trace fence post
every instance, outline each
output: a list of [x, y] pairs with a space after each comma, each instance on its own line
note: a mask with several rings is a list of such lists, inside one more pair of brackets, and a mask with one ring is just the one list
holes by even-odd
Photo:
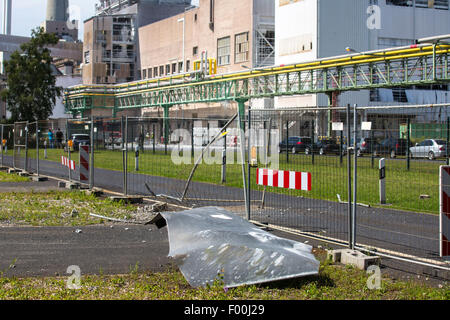
[[347, 185], [348, 189], [348, 236], [349, 248], [353, 247], [352, 246], [352, 214], [352, 189], [351, 156], [351, 152], [352, 148], [350, 147], [351, 139], [350, 115], [350, 103], [347, 106], [346, 112], [347, 134], [347, 169], [348, 181]]
[[39, 177], [39, 121], [36, 121], [36, 172], [38, 179]]
[[289, 140], [289, 121], [286, 121], [286, 162], [289, 163], [289, 142], [288, 144]]
[[250, 191], [251, 193], [251, 165], [250, 161], [251, 157], [251, 107], [249, 104], [248, 111], [248, 148], [247, 152], [248, 156], [247, 163], [247, 176], [248, 174], [247, 181], [247, 208], [246, 206], [247, 212], [247, 219], [251, 221], [251, 199], [250, 201], [251, 196]]
[[315, 161], [314, 153], [315, 139], [315, 134], [314, 130], [315, 126], [314, 120], [312, 120], [311, 123], [311, 160], [313, 166]]
[[[125, 143], [125, 148], [122, 149], [123, 155], [123, 192], [124, 196], [128, 196], [127, 189], [127, 177], [128, 167], [127, 169], [128, 163], [128, 158], [127, 154], [128, 154], [126, 145]], [[127, 138], [128, 120], [128, 116], [126, 116], [125, 122], [125, 126], [124, 130], [122, 134], [123, 139], [122, 143], [124, 146], [124, 142]], [[122, 119], [123, 121], [123, 117], [122, 115]]]
[[222, 167], [221, 178], [221, 182], [222, 184], [226, 182], [226, 165], [227, 159], [226, 155], [227, 151], [227, 147], [226, 145], [227, 141], [226, 140], [227, 136], [226, 133], [223, 137], [223, 141], [222, 158]]
[[66, 119], [66, 123], [67, 141], [68, 159], [68, 168], [69, 178], [69, 182], [71, 182], [71, 170], [70, 166], [71, 158], [71, 151], [70, 153], [71, 146], [69, 145], [70, 137], [69, 127], [69, 123], [68, 119]]
[[449, 153], [449, 149], [450, 131], [450, 117], [447, 117], [447, 132], [446, 149], [446, 165], [450, 165]]
[[25, 125], [25, 154], [24, 167], [24, 171], [27, 172], [28, 166], [28, 142], [29, 126], [29, 122], [27, 121]]
[[355, 103], [354, 108], [354, 161], [353, 184], [353, 200], [352, 223], [352, 244], [351, 249], [354, 249], [356, 244], [356, 225], [357, 203], [357, 151], [356, 153], [357, 145], [357, 106]]
[[153, 154], [155, 154], [156, 150], [156, 131], [155, 124], [153, 124], [153, 128], [151, 129], [153, 129], [152, 133], [153, 137], [152, 141], [153, 139], [152, 144]]
[[407, 142], [406, 149], [407, 167], [408, 172], [410, 169], [410, 135], [410, 118], [408, 118], [407, 121]]
[[193, 159], [195, 158], [194, 141], [194, 124], [195, 122], [192, 118], [191, 123], [191, 158]]
[[373, 147], [374, 147], [374, 142], [373, 144], [374, 138], [374, 132], [375, 131], [371, 130], [371, 141], [370, 145], [371, 159], [371, 167], [374, 168], [374, 159], [375, 159]]
[[344, 164], [343, 163], [343, 130], [341, 130], [340, 133], [340, 165]]

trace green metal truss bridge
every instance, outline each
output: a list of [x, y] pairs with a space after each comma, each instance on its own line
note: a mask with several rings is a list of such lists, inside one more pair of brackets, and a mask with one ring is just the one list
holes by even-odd
[[160, 78], [115, 85], [81, 85], [66, 90], [64, 100], [66, 111], [74, 115], [83, 113], [92, 109], [102, 108], [111, 109], [113, 117], [117, 112], [132, 109], [158, 107], [164, 108], [164, 116], [168, 118], [168, 111], [171, 106], [195, 103], [206, 103], [224, 101], [234, 101], [238, 102], [240, 112], [244, 110], [245, 103], [248, 99], [323, 93], [328, 95], [331, 104], [332, 94], [347, 91], [381, 88], [410, 87], [416, 85], [432, 85], [450, 83], [449, 56], [450, 44], [432, 43], [434, 44], [420, 44], [390, 49], [341, 56], [302, 63], [254, 69], [234, 73], [217, 75], [206, 75], [200, 72], [187, 73]]

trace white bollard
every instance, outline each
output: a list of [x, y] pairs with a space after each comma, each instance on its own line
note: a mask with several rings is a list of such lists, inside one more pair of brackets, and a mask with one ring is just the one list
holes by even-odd
[[386, 200], [385, 173], [385, 159], [383, 158], [379, 160], [379, 188], [380, 204], [386, 204]]
[[47, 159], [47, 140], [45, 140], [44, 143], [44, 159]]

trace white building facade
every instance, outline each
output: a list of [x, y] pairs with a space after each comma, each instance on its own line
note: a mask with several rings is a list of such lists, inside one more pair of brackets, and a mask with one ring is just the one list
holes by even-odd
[[[275, 36], [276, 56], [275, 65], [297, 63], [346, 54], [345, 47], [350, 47], [356, 51], [361, 52], [414, 44], [416, 39], [445, 34], [450, 34], [450, 9], [448, 0], [338, 0], [276, 0], [275, 19], [276, 23]], [[441, 86], [437, 88], [433, 87], [366, 90], [355, 92], [346, 92], [341, 94], [338, 99], [338, 105], [357, 104], [361, 106], [436, 103], [448, 102], [450, 98], [450, 86]], [[311, 106], [328, 106], [328, 96], [322, 94], [292, 97], [275, 98], [275, 108], [281, 108]]]

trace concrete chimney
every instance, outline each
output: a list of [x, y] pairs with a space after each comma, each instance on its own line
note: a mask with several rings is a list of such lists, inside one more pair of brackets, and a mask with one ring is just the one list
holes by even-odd
[[64, 22], [68, 20], [68, 12], [67, 12], [69, 4], [68, 5], [68, 0], [47, 0], [47, 6], [46, 21], [57, 21]]
[[12, 0], [4, 0], [3, 5], [3, 33], [6, 35], [11, 35], [11, 14], [12, 4]]

